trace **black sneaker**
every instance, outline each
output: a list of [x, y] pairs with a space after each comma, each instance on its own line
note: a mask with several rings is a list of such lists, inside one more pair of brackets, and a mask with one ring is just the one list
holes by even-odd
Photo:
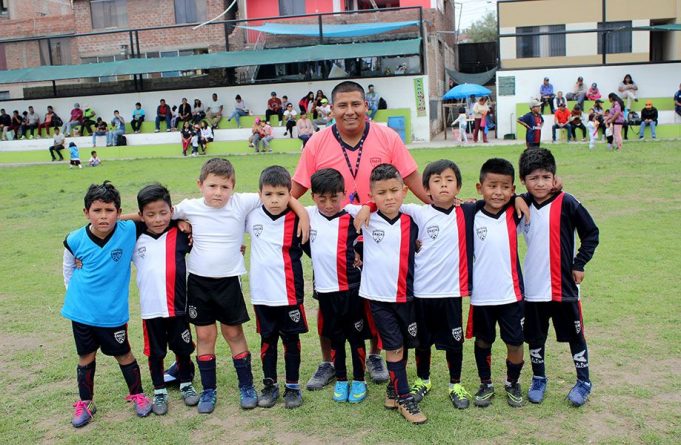
[[371, 380], [376, 384], [380, 384], [388, 382], [389, 376], [387, 368], [383, 361], [382, 357], [378, 354], [368, 354], [366, 361], [366, 367], [370, 375]]
[[474, 404], [479, 407], [486, 407], [490, 405], [492, 400], [494, 397], [494, 388], [492, 384], [484, 383], [480, 385], [478, 392], [474, 395]]
[[513, 407], [522, 407], [524, 402], [521, 388], [520, 383], [516, 382], [512, 384], [506, 384], [505, 387], [507, 398], [508, 404]]
[[279, 397], [279, 387], [272, 379], [268, 378], [263, 380], [264, 386], [259, 397], [257, 403], [259, 407], [268, 408], [273, 407], [276, 403]]
[[303, 402], [302, 393], [300, 389], [295, 389], [286, 387], [283, 395], [284, 403], [285, 408], [290, 409], [296, 408], [301, 406]]
[[315, 373], [308, 381], [306, 385], [307, 390], [320, 390], [331, 382], [335, 379], [335, 369], [330, 362], [322, 362], [319, 366]]

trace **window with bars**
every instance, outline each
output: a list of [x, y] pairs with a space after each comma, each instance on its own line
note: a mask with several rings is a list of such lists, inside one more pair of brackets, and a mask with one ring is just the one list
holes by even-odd
[[632, 49], [632, 29], [631, 31], [632, 21], [618, 21], [616, 22], [602, 22], [598, 23], [598, 27], [599, 31], [604, 31], [598, 33], [598, 54], [603, 54], [603, 47], [605, 39], [606, 54], [626, 53], [630, 53]]
[[566, 38], [564, 33], [565, 29], [565, 25], [547, 25], [543, 26], [539, 26], [517, 27], [517, 34], [532, 34], [548, 32], [556, 34], [516, 36], [516, 58], [523, 58], [548, 57], [558, 57], [566, 55]]
[[204, 22], [206, 18], [207, 0], [174, 0], [175, 18], [175, 23], [178, 24]]
[[279, 15], [281, 16], [300, 15], [305, 14], [305, 2], [297, 0], [279, 0]]
[[121, 28], [127, 27], [128, 23], [127, 6], [127, 0], [91, 0], [90, 4], [91, 8], [92, 29]]

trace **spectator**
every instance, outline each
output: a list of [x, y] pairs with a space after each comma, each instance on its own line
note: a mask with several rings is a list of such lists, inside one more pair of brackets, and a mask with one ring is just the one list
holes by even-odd
[[24, 139], [25, 137], [26, 130], [28, 125], [28, 112], [24, 111], [21, 116], [21, 124], [19, 128], [18, 135], [18, 139]]
[[681, 83], [679, 86], [679, 90], [675, 93], [674, 98], [675, 107], [675, 111], [677, 115], [681, 116]]
[[312, 123], [308, 117], [307, 113], [301, 113], [300, 117], [296, 125], [298, 133], [298, 137], [302, 142], [304, 147], [309, 139], [314, 133], [314, 128]]
[[566, 129], [567, 134], [567, 141], [569, 142], [571, 138], [571, 125], [569, 121], [570, 119], [571, 113], [566, 107], [565, 103], [562, 103], [558, 108], [554, 114], [554, 124], [552, 128], [552, 142], [555, 143], [556, 141], [556, 130]]
[[202, 121], [200, 125], [199, 144], [200, 150], [200, 154], [206, 154], [207, 150], [208, 144], [214, 140], [214, 135], [212, 127], [208, 125], [207, 121]]
[[597, 136], [599, 124], [597, 117], [595, 113], [591, 113], [588, 117], [588, 121], [586, 125], [589, 138], [589, 149], [594, 150], [597, 139]]
[[[263, 135], [260, 140], [262, 144], [262, 151], [273, 152], [270, 145], [270, 141], [274, 139], [272, 128], [269, 122], [261, 121], [261, 125], [263, 128]], [[257, 152], [257, 145], [256, 150]]]
[[313, 121], [317, 119], [319, 117], [318, 113], [317, 108], [318, 107], [322, 105], [322, 99], [326, 99], [328, 104], [328, 99], [325, 95], [322, 90], [317, 90], [314, 100], [313, 115]]
[[251, 128], [251, 134], [248, 139], [249, 145], [250, 148], [255, 147], [256, 141], [259, 145], [260, 136], [261, 138], [260, 131], [260, 125], [261, 119], [256, 117], [253, 125]]
[[22, 131], [22, 138], [24, 138], [29, 129], [31, 133], [29, 139], [35, 138], [35, 130], [39, 127], [40, 123], [40, 119], [38, 114], [34, 110], [33, 106], [29, 106], [25, 125]]
[[221, 119], [222, 119], [224, 107], [222, 103], [218, 98], [218, 94], [214, 93], [212, 95], [212, 100], [209, 104], [206, 110], [206, 116], [210, 123], [211, 127], [213, 130], [217, 128]]
[[586, 97], [590, 100], [594, 101], [601, 98], [601, 95], [597, 85], [597, 83], [592, 83], [590, 88], [588, 89]]
[[118, 141], [121, 136], [125, 134], [125, 123], [124, 118], [120, 114], [118, 110], [114, 110], [114, 116], [111, 122], [112, 129], [107, 133], [107, 146], [115, 146], [119, 145]]
[[277, 115], [279, 119], [279, 124], [281, 125], [283, 118], [282, 101], [276, 96], [276, 92], [272, 91], [271, 96], [267, 103], [267, 109], [265, 115], [265, 119], [268, 123], [270, 120], [272, 115]]
[[199, 99], [195, 99], [194, 102], [194, 106], [192, 112], [192, 119], [193, 123], [197, 124], [206, 117], [206, 114], [203, 106], [201, 101]]
[[290, 138], [293, 138], [293, 128], [296, 127], [296, 119], [297, 113], [290, 101], [287, 105], [285, 110], [283, 114], [284, 115], [284, 119], [286, 123], [286, 130], [284, 135], [290, 134]]
[[487, 135], [484, 130], [483, 119], [489, 112], [489, 107], [487, 104], [487, 97], [480, 97], [476, 103], [473, 107], [474, 126], [473, 137], [474, 142], [478, 142], [478, 134], [482, 128], [482, 138], [484, 143], [488, 143]]
[[619, 85], [618, 90], [622, 98], [622, 99], [626, 100], [626, 109], [630, 109], [632, 99], [637, 102], [638, 101], [637, 92], [638, 88], [630, 75], [631, 74], [626, 74], [623, 80]]
[[161, 99], [157, 109], [155, 123], [155, 133], [160, 132], [160, 123], [163, 119], [166, 123], [166, 132], [171, 132], [171, 112], [170, 108], [166, 103], [164, 99]]
[[63, 161], [64, 159], [60, 151], [64, 149], [65, 137], [60, 131], [60, 127], [54, 127], [53, 145], [49, 147], [49, 151], [53, 162], [57, 160], [55, 156], [55, 152], [59, 157], [59, 161]]
[[171, 109], [171, 130], [173, 131], [177, 130], [177, 124], [179, 120], [179, 118], [178, 107], [174, 104]]
[[465, 107], [460, 107], [458, 111], [459, 112], [458, 116], [454, 122], [452, 123], [452, 127], [458, 126], [459, 133], [458, 136], [458, 142], [463, 143], [468, 143], [467, 132], [467, 122], [468, 124], [467, 118], [466, 111]]
[[576, 130], [577, 128], [581, 129], [583, 137], [582, 136], [582, 141], [586, 141], [586, 128], [582, 120], [582, 110], [580, 106], [576, 104], [573, 108], [569, 119], [572, 136], [573, 140], [576, 141]]
[[193, 157], [198, 156], [199, 152], [199, 140], [200, 136], [201, 128], [199, 124], [194, 124], [193, 129], [191, 140], [192, 150], [191, 156]]
[[178, 108], [178, 116], [179, 121], [183, 122], [191, 122], [192, 113], [191, 106], [188, 102], [186, 98], [182, 98], [181, 103]]
[[583, 80], [583, 76], [579, 76], [575, 85], [572, 92], [566, 94], [566, 99], [570, 101], [576, 101], [580, 108], [583, 107], [583, 103], [586, 97], [587, 90]]
[[613, 128], [613, 138], [617, 151], [621, 151], [622, 147], [622, 127], [625, 121], [623, 112], [624, 108], [624, 101], [615, 93], [613, 92], [608, 95], [608, 98], [611, 103], [611, 107], [610, 112], [606, 120], [606, 124], [612, 124]]
[[106, 138], [108, 131], [108, 127], [106, 122], [100, 117], [98, 117], [95, 124], [95, 130], [92, 134], [93, 147], [96, 147], [96, 140], [97, 136], [105, 136]]
[[88, 162], [89, 167], [95, 167], [100, 165], [101, 164], [101, 160], [98, 156], [96, 151], [92, 150], [94, 151], [91, 151], [91, 157]]
[[69, 145], [70, 159], [70, 163], [69, 167], [70, 169], [76, 166], [82, 169], [82, 166], [79, 155], [79, 150], [76, 144], [72, 141]]
[[0, 111], [0, 125], [1, 139], [7, 141], [7, 132], [11, 130], [11, 125], [12, 119], [10, 115], [6, 113], [6, 111], [3, 107]]
[[312, 121], [315, 131], [319, 130], [318, 126], [322, 125], [327, 126], [331, 120], [331, 108], [326, 98], [321, 98], [320, 105], [315, 108], [317, 114], [317, 118]]
[[79, 103], [75, 103], [73, 109], [71, 110], [69, 120], [63, 125], [62, 131], [65, 137], [69, 136], [72, 128], [81, 125], [83, 122], [83, 112], [80, 108]]
[[646, 126], [650, 126], [652, 139], [656, 139], [656, 129], [658, 118], [658, 111], [653, 105], [652, 100], [647, 100], [645, 106], [641, 111], [641, 119], [639, 135], [639, 140], [644, 140], [644, 131]]
[[21, 132], [23, 124], [23, 119], [18, 110], [14, 110], [11, 117], [11, 121], [9, 129], [11, 139], [19, 139]]
[[183, 156], [187, 157], [187, 151], [191, 143], [192, 138], [193, 134], [189, 121], [184, 121], [182, 131], [181, 129], [181, 134], [182, 150]]
[[282, 98], [282, 109], [285, 111], [290, 103], [292, 106], [292, 104], [289, 100], [287, 95], [283, 95]]
[[96, 125], [96, 113], [91, 107], [87, 106], [83, 112], [83, 122], [81, 128], [80, 135], [85, 136], [86, 131], [93, 135], [92, 125]]
[[300, 99], [298, 104], [301, 115], [312, 112], [314, 108], [314, 93], [311, 91], [309, 91], [306, 96]]
[[557, 91], [554, 103], [555, 108], [559, 108], [562, 103], [566, 108], [567, 106], [567, 102], [564, 96], [562, 91]]
[[134, 133], [140, 133], [141, 127], [145, 119], [145, 112], [142, 108], [141, 103], [137, 102], [135, 105], [135, 108], [132, 113], [131, 123], [131, 127]]
[[540, 112], [541, 101], [534, 99], [530, 103], [530, 111], [518, 119], [516, 122], [523, 126], [527, 129], [526, 134], [526, 148], [539, 147], [541, 139], [541, 131], [544, 121], [543, 117]]
[[249, 111], [245, 103], [245, 102], [238, 93], [235, 97], [234, 109], [228, 118], [228, 122], [234, 119], [237, 125], [237, 128], [241, 128], [240, 125], [240, 117], [247, 116], [249, 113]]
[[380, 96], [375, 92], [373, 83], [368, 86], [368, 91], [366, 94], [366, 100], [368, 105], [369, 113], [369, 119], [373, 120], [378, 110], [378, 107]]
[[57, 122], [55, 118], [59, 117], [55, 114], [52, 106], [47, 106], [47, 112], [42, 123], [38, 127], [38, 137], [42, 137], [42, 130], [45, 129], [48, 137], [49, 137], [49, 128], [60, 126], [55, 122]]
[[555, 95], [553, 85], [549, 83], [549, 78], [545, 76], [543, 83], [540, 87], [541, 113], [544, 114], [544, 109], [546, 105], [549, 105], [551, 111], [551, 115], [555, 113], [554, 102]]

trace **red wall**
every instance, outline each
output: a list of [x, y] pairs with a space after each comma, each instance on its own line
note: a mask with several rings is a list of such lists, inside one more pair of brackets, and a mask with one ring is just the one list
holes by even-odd
[[[278, 0], [246, 0], [246, 8], [247, 18], [270, 17], [274, 17], [279, 16], [279, 4]], [[253, 25], [257, 22], [252, 22], [248, 25]]]
[[306, 14], [323, 13], [329, 13], [333, 12], [333, 0], [306, 0]]
[[400, 7], [404, 7], [419, 6], [423, 7], [424, 9], [429, 8], [431, 3], [430, 0], [400, 0]]

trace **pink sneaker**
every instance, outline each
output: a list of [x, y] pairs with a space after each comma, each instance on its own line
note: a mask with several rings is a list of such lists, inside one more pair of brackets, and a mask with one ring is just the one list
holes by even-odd
[[137, 393], [139, 394], [130, 395], [126, 396], [126, 401], [134, 403], [135, 407], [136, 414], [140, 417], [145, 417], [149, 415], [152, 410], [152, 404], [149, 398], [146, 397], [144, 393]]
[[75, 428], [79, 428], [85, 426], [92, 420], [96, 410], [95, 404], [90, 400], [86, 400], [84, 401], [80, 400], [73, 404], [73, 406], [75, 409], [72, 419], [72, 424]]

